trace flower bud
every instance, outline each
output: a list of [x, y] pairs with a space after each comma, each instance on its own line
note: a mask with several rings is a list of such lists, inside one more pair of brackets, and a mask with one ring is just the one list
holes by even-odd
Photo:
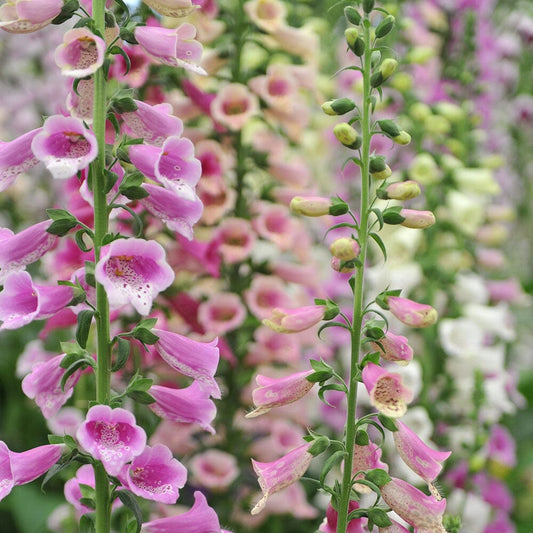
[[376, 0], [363, 0], [362, 4], [364, 12], [366, 13], [370, 13], [374, 7], [375, 1]]
[[357, 241], [354, 239], [346, 237], [342, 237], [337, 239], [331, 244], [330, 249], [332, 255], [342, 261], [350, 261], [354, 259], [359, 255], [360, 251], [360, 247]]
[[370, 158], [369, 171], [372, 177], [377, 180], [383, 180], [391, 176], [392, 172], [389, 166], [386, 164], [384, 156], [376, 156]]
[[401, 130], [399, 135], [392, 137], [392, 140], [397, 144], [402, 145], [406, 145], [410, 143], [411, 142], [411, 138], [410, 134], [403, 130]]
[[415, 302], [406, 298], [392, 296], [388, 296], [386, 302], [392, 314], [405, 325], [416, 328], [421, 328], [431, 326], [437, 321], [438, 315], [437, 311], [429, 305]]
[[378, 123], [383, 133], [392, 138], [400, 135], [401, 131], [395, 122], [387, 119], [388, 120], [379, 120]]
[[360, 14], [355, 8], [351, 6], [347, 6], [344, 10], [344, 13], [347, 20], [351, 23], [355, 25], [359, 25], [361, 21], [361, 17], [362, 18]]
[[324, 113], [331, 116], [343, 115], [351, 111], [355, 108], [355, 103], [351, 99], [347, 98], [339, 98], [339, 99], [327, 101], [328, 102], [323, 103], [321, 107]]
[[403, 209], [399, 212], [404, 219], [400, 224], [405, 227], [416, 229], [423, 229], [432, 226], [435, 222], [435, 218], [434, 214], [430, 211], [423, 211], [408, 209]]
[[398, 63], [395, 59], [387, 58], [382, 63], [378, 71], [374, 72], [371, 77], [370, 82], [371, 86], [375, 88], [380, 86], [384, 82], [394, 73], [397, 67]]
[[343, 261], [336, 257], [333, 257], [331, 261], [331, 265], [332, 269], [338, 272], [344, 273], [348, 273], [353, 271], [355, 268], [355, 264], [351, 261]]
[[352, 50], [354, 54], [360, 57], [364, 54], [365, 46], [363, 39], [359, 35], [359, 31], [355, 28], [347, 28], [345, 31], [345, 36], [348, 46]]
[[395, 23], [395, 19], [392, 15], [388, 15], [380, 22], [375, 31], [376, 38], [381, 38], [387, 35], [393, 28]]
[[290, 209], [293, 213], [311, 217], [316, 217], [329, 214], [330, 206], [331, 208], [331, 201], [329, 198], [319, 197], [301, 197], [297, 196], [292, 199], [290, 203]]
[[333, 128], [333, 132], [336, 138], [346, 147], [354, 149], [358, 149], [361, 145], [361, 140], [358, 135], [356, 130], [348, 123], [340, 123]]
[[419, 185], [416, 181], [408, 180], [407, 181], [392, 183], [388, 185], [385, 189], [378, 189], [376, 192], [379, 198], [384, 199], [392, 199], [402, 201], [411, 199], [416, 197], [422, 192]]

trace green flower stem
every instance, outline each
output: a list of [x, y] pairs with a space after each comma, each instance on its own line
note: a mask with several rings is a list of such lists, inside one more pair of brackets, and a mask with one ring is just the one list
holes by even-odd
[[361, 133], [362, 137], [361, 154], [361, 187], [360, 210], [360, 226], [358, 234], [360, 249], [359, 259], [360, 263], [356, 271], [355, 277], [351, 339], [351, 354], [349, 388], [347, 400], [347, 416], [345, 438], [345, 444], [346, 456], [344, 460], [342, 484], [338, 512], [337, 533], [345, 533], [347, 526], [347, 520], [352, 484], [353, 451], [355, 443], [356, 427], [356, 406], [358, 382], [357, 375], [360, 351], [363, 316], [363, 295], [365, 263], [367, 254], [370, 186], [369, 168], [371, 135], [370, 122], [370, 98], [371, 94], [370, 79], [370, 25], [367, 14], [363, 22], [364, 31], [365, 51], [363, 58], [363, 100], [361, 108]]
[[[106, 82], [103, 69], [99, 68], [94, 75], [94, 92], [93, 131], [96, 137], [98, 145], [98, 156], [91, 166], [91, 172], [94, 201], [94, 245], [95, 261], [98, 262], [104, 236], [107, 234], [109, 213], [105, 191], [105, 132], [106, 110]], [[97, 357], [96, 380], [96, 402], [103, 404], [109, 404], [110, 396], [110, 386], [111, 364], [109, 330], [109, 307], [106, 293], [102, 285], [96, 283], [96, 311]], [[109, 533], [111, 528], [109, 480], [102, 464], [98, 463], [95, 467], [96, 521], [95, 525], [96, 533]], [[93, 17], [95, 24], [95, 30], [103, 36], [105, 32], [105, 0], [93, 0]]]

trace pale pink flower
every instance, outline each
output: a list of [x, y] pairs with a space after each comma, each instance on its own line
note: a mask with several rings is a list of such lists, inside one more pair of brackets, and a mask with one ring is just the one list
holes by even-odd
[[47, 425], [54, 435], [70, 435], [74, 437], [79, 426], [83, 421], [84, 418], [81, 411], [74, 407], [63, 407], [56, 414], [47, 419]]
[[242, 218], [236, 218], [230, 217], [223, 220], [218, 227], [213, 238], [218, 241], [218, 252], [226, 264], [233, 264], [243, 261], [250, 256], [252, 250], [256, 240], [255, 234], [252, 230], [250, 222]]
[[379, 529], [379, 533], [410, 533], [410, 530], [406, 528], [395, 520], [391, 520], [392, 524], [390, 526], [384, 527], [380, 527]]
[[114, 408], [104, 405], [95, 405], [89, 409], [84, 422], [79, 427], [76, 435], [81, 447], [96, 459], [101, 461], [109, 475], [117, 476], [123, 466], [143, 451], [146, 444], [146, 435], [143, 429], [137, 425], [133, 414], [121, 408]]
[[435, 222], [435, 218], [434, 214], [430, 211], [423, 211], [408, 209], [401, 209], [400, 214], [404, 219], [400, 224], [405, 227], [416, 229], [423, 229], [432, 226]]
[[290, 305], [291, 300], [287, 292], [287, 287], [280, 279], [273, 276], [259, 275], [255, 275], [250, 286], [244, 293], [244, 298], [247, 305], [251, 312], [258, 318], [262, 320], [268, 318], [271, 314], [273, 309], [277, 307], [284, 307]]
[[256, 342], [249, 344], [248, 351], [245, 362], [249, 366], [258, 366], [261, 364], [268, 364], [273, 362], [277, 362], [289, 365], [294, 365], [299, 361], [300, 355], [300, 344], [296, 336], [279, 334], [264, 326], [261, 326], [254, 331], [254, 338]]
[[378, 352], [383, 359], [394, 362], [399, 365], [403, 366], [408, 364], [413, 358], [413, 349], [409, 346], [407, 338], [403, 336], [394, 334], [389, 330], [385, 332], [385, 336], [377, 342], [370, 343], [374, 350]]
[[43, 128], [38, 128], [27, 133], [9, 142], [0, 142], [0, 192], [4, 190], [10, 186], [20, 174], [26, 172], [38, 164], [39, 160], [33, 152], [31, 147], [34, 137], [41, 132]]
[[63, 0], [15, 0], [12, 2], [5, 2], [0, 7], [0, 28], [10, 33], [29, 33], [34, 32], [48, 25], [61, 11], [63, 4]]
[[261, 29], [267, 32], [274, 32], [278, 27], [284, 23], [287, 13], [287, 11], [284, 3], [278, 0], [252, 0], [244, 3], [244, 10], [253, 23], [257, 25]]
[[283, 406], [296, 401], [303, 397], [310, 391], [314, 384], [306, 379], [310, 375], [313, 373], [313, 369], [306, 371], [300, 372], [281, 378], [271, 378], [258, 374], [256, 377], [256, 382], [259, 387], [253, 390], [252, 396], [255, 409], [246, 415], [247, 418], [255, 417], [265, 413], [276, 407]]
[[[356, 480], [365, 478], [363, 471], [375, 469], [379, 468], [388, 471], [388, 465], [382, 462], [381, 459], [382, 450], [374, 442], [369, 442], [369, 445], [354, 445], [352, 468], [352, 474]], [[362, 493], [370, 493], [371, 489], [365, 485], [355, 483], [354, 489]]]
[[218, 293], [213, 295], [206, 301], [201, 303], [198, 309], [198, 319], [206, 331], [214, 335], [221, 335], [240, 326], [246, 317], [246, 310], [237, 295], [232, 293]]
[[289, 210], [283, 205], [262, 203], [254, 206], [255, 215], [252, 221], [252, 225], [254, 229], [261, 237], [274, 243], [283, 251], [287, 251], [292, 248], [295, 242], [295, 229], [294, 221], [290, 216]]
[[83, 120], [88, 124], [91, 124], [93, 120], [93, 110], [94, 88], [94, 80], [92, 77], [88, 79], [80, 79], [75, 92], [72, 86], [67, 94], [66, 105], [68, 110], [73, 117]]
[[271, 34], [276, 43], [281, 49], [298, 56], [310, 63], [317, 62], [317, 58], [320, 56], [319, 51], [320, 45], [318, 35], [310, 29], [305, 27], [297, 28], [281, 23]]
[[278, 333], [294, 333], [303, 331], [314, 326], [324, 319], [325, 313], [327, 309], [325, 305], [313, 305], [290, 309], [276, 307], [272, 310], [272, 314], [267, 318], [262, 321], [264, 325]]
[[298, 94], [299, 86], [297, 79], [292, 74], [291, 66], [284, 64], [272, 64], [268, 67], [266, 75], [259, 76], [252, 78], [249, 82], [250, 89], [256, 93], [260, 98], [264, 100], [269, 107], [283, 114], [293, 114], [302, 104], [299, 107], [300, 99]]
[[431, 326], [437, 321], [438, 315], [437, 311], [429, 305], [415, 302], [406, 298], [391, 296], [389, 296], [386, 301], [390, 311], [396, 318], [406, 325], [415, 328], [421, 328]]
[[204, 224], [209, 225], [215, 224], [229, 211], [234, 207], [236, 196], [236, 192], [226, 184], [225, 180], [220, 177], [212, 177], [207, 180], [201, 179], [197, 188], [197, 193], [201, 200], [204, 207], [201, 219]]
[[62, 44], [57, 47], [55, 54], [55, 61], [61, 70], [63, 75], [75, 78], [83, 78], [91, 75], [102, 66], [104, 60], [106, 44], [103, 39], [95, 35], [86, 27], [70, 29], [64, 35]]
[[228, 488], [239, 475], [239, 471], [236, 458], [232, 455], [220, 450], [215, 449], [211, 449], [196, 455], [189, 461], [189, 466], [192, 476], [192, 482], [204, 488], [215, 491], [222, 491]]
[[201, 6], [193, 4], [192, 0], [144, 0], [145, 5], [146, 4], [159, 13], [168, 17], [177, 18], [185, 17]]
[[317, 508], [307, 502], [307, 495], [305, 489], [299, 481], [280, 491], [270, 495], [266, 504], [265, 510], [268, 514], [279, 515], [289, 514], [298, 519], [307, 520], [315, 518], [319, 515]]
[[411, 402], [413, 398], [413, 394], [408, 388], [403, 385], [401, 376], [396, 373], [391, 373], [377, 365], [369, 362], [364, 368], [362, 374], [363, 382], [369, 394], [371, 404], [382, 413], [388, 416], [396, 418], [404, 415], [407, 410], [407, 404]]
[[141, 454], [137, 455], [130, 464], [125, 466], [119, 474], [119, 478], [126, 488], [142, 498], [168, 504], [172, 504], [176, 502], [179, 496], [179, 491], [185, 484], [187, 477], [187, 470], [177, 459], [173, 458], [171, 451], [165, 446], [157, 443], [154, 447], [146, 446]]
[[259, 107], [256, 96], [252, 94], [246, 86], [238, 83], [231, 83], [219, 90], [215, 98], [211, 103], [211, 113], [214, 120], [233, 131], [242, 129], [249, 119], [259, 111]]
[[147, 315], [150, 311], [153, 300], [160, 292], [168, 288], [174, 279], [175, 273], [165, 260], [165, 252], [162, 246], [154, 241], [147, 241], [143, 239], [132, 238], [116, 240], [109, 245], [102, 247], [100, 259], [95, 268], [96, 280], [105, 287], [110, 304], [115, 307], [129, 303], [142, 315]]

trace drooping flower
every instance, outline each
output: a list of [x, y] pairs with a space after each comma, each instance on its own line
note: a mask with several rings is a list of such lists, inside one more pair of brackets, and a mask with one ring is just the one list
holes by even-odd
[[238, 83], [232, 83], [223, 87], [217, 94], [215, 98], [211, 103], [211, 113], [214, 120], [233, 131], [241, 130], [251, 117], [259, 111], [259, 105], [256, 96], [252, 94], [246, 86]]
[[36, 158], [44, 163], [46, 167], [52, 174], [54, 178], [65, 179], [74, 176], [78, 171], [83, 169], [96, 158], [98, 149], [96, 138], [93, 133], [86, 128], [81, 120], [73, 117], [67, 117], [55, 115], [46, 119], [41, 131], [33, 138], [31, 148]]
[[193, 4], [192, 0], [144, 0], [145, 5], [146, 4], [159, 13], [168, 17], [177, 18], [185, 17], [201, 6]]
[[403, 385], [401, 376], [396, 373], [392, 373], [377, 365], [369, 362], [364, 368], [362, 374], [363, 382], [369, 394], [372, 405], [385, 415], [396, 418], [404, 415], [407, 410], [407, 404], [411, 402], [413, 398], [413, 394], [408, 388]]
[[214, 377], [219, 361], [218, 337], [209, 342], [200, 342], [178, 334], [155, 328], [151, 330], [160, 338], [155, 344], [155, 348], [163, 359], [173, 368], [185, 375], [194, 379], [197, 384], [202, 388], [211, 396], [217, 399], [221, 396], [220, 389]]
[[172, 421], [187, 423], [198, 423], [204, 430], [214, 434], [215, 431], [211, 424], [216, 414], [216, 408], [214, 402], [209, 398], [208, 393], [204, 390], [194, 381], [190, 386], [180, 389], [176, 389], [157, 385], [153, 385], [149, 391], [156, 401], [148, 406], [159, 416]]
[[3, 322], [0, 329], [16, 329], [30, 323], [34, 320], [38, 320], [50, 317], [65, 307], [72, 299], [73, 291], [71, 287], [63, 286], [43, 286], [34, 284], [28, 272], [12, 272], [4, 281], [4, 288], [0, 295], [0, 318]]
[[176, 28], [171, 29], [167, 28], [152, 26], [140, 26], [135, 29], [135, 38], [145, 51], [156, 60], [164, 64], [175, 67], [181, 67], [199, 74], [206, 74], [205, 70], [199, 66], [203, 48], [201, 44], [194, 39], [196, 35], [196, 29], [192, 24], [184, 23]]
[[51, 225], [52, 220], [45, 220], [45, 221], [35, 224], [16, 234], [6, 229], [0, 229], [0, 285], [4, 282], [9, 273], [16, 271], [23, 270], [25, 266], [36, 261], [46, 253], [49, 249], [53, 247], [57, 240], [57, 236], [47, 232], [47, 228]]
[[164, 518], [154, 520], [144, 523], [142, 527], [142, 533], [175, 533], [179, 532], [196, 533], [201, 533], [212, 532], [217, 533], [221, 532], [220, 524], [217, 516], [214, 510], [209, 506], [205, 497], [199, 490], [194, 492], [195, 503], [190, 510], [180, 515]]
[[251, 511], [252, 515], [257, 514], [262, 511], [265, 506], [267, 499], [270, 495], [280, 491], [299, 480], [304, 474], [309, 466], [313, 456], [308, 450], [312, 444], [306, 443], [290, 452], [276, 461], [265, 463], [258, 462], [252, 459], [252, 465], [258, 477], [258, 481], [263, 494], [263, 496]]
[[189, 465], [194, 483], [201, 487], [214, 491], [221, 491], [227, 489], [231, 484], [239, 475], [239, 471], [236, 458], [228, 453], [217, 449], [210, 449], [202, 453], [196, 455], [190, 460]]
[[438, 315], [437, 311], [429, 305], [415, 302], [406, 298], [391, 296], [387, 297], [387, 304], [392, 314], [402, 322], [408, 326], [416, 328], [421, 328], [431, 326], [437, 321]]
[[95, 458], [101, 461], [109, 475], [118, 475], [123, 466], [134, 458], [142, 453], [146, 444], [146, 435], [143, 429], [137, 425], [133, 414], [121, 408], [114, 408], [104, 405], [96, 405], [90, 408], [84, 421], [79, 427], [76, 435], [81, 447]]
[[256, 377], [256, 382], [259, 387], [253, 390], [252, 395], [255, 409], [246, 415], [247, 418], [255, 417], [270, 411], [272, 408], [289, 404], [294, 402], [300, 399], [310, 391], [314, 384], [305, 378], [313, 373], [313, 370], [295, 373], [282, 378], [271, 378], [258, 374]]
[[[0, 192], [9, 187], [21, 173], [25, 172], [37, 165], [39, 161], [33, 152], [31, 147], [34, 137], [41, 132], [42, 128], [37, 128], [9, 142], [0, 142]], [[1, 9], [7, 4], [3, 4]]]
[[407, 337], [395, 334], [388, 330], [383, 338], [379, 340], [379, 343], [371, 343], [374, 349], [379, 352], [379, 355], [385, 360], [394, 362], [399, 365], [403, 366], [408, 364], [413, 358], [413, 349], [409, 346]]
[[61, 455], [61, 445], [47, 445], [41, 446], [19, 453], [10, 451], [4, 442], [0, 440], [0, 500], [6, 497], [16, 485], [20, 485], [31, 482], [43, 474], [53, 466], [58, 460]]
[[169, 287], [175, 276], [173, 270], [165, 261], [165, 252], [162, 246], [154, 241], [147, 241], [143, 239], [130, 238], [117, 240], [108, 245], [102, 247], [100, 261], [96, 264], [95, 271], [96, 280], [103, 285], [106, 290], [110, 305], [119, 306], [129, 303], [142, 315], [147, 315], [150, 311], [153, 300], [159, 293]]
[[10, 33], [29, 33], [34, 32], [48, 25], [61, 11], [63, 4], [63, 0], [15, 0], [12, 2], [4, 2], [0, 8], [0, 28]]
[[272, 32], [279, 28], [285, 21], [287, 11], [284, 3], [278, 0], [252, 0], [244, 3], [244, 10], [248, 16], [258, 27], [267, 32]]
[[[381, 456], [382, 450], [374, 443], [370, 441], [368, 445], [354, 445], [353, 453], [352, 472], [354, 479], [364, 479], [365, 475], [362, 471], [377, 469], [388, 471], [388, 465], [381, 461]], [[354, 489], [362, 493], [368, 493], [372, 491], [367, 485], [355, 483]]]
[[31, 372], [23, 380], [21, 386], [25, 395], [34, 400], [41, 410], [45, 418], [49, 418], [55, 415], [58, 411], [73, 394], [73, 389], [81, 375], [81, 370], [79, 369], [69, 376], [62, 387], [61, 382], [66, 370], [59, 365], [63, 359], [64, 355], [59, 355], [45, 362], [38, 363], [33, 367]]
[[67, 31], [64, 35], [62, 44], [57, 47], [55, 54], [55, 61], [64, 76], [75, 78], [83, 78], [92, 75], [96, 70], [102, 66], [104, 60], [106, 44], [103, 39], [95, 35], [87, 28], [77, 28]]
[[306, 330], [315, 325], [323, 319], [327, 308], [322, 305], [315, 305], [311, 306], [306, 306], [292, 309], [274, 308], [270, 317], [263, 320], [263, 324], [278, 333], [294, 333]]
[[124, 485], [135, 494], [145, 499], [156, 501], [167, 504], [174, 504], [179, 496], [179, 491], [185, 484], [187, 477], [187, 470], [177, 459], [173, 458], [170, 449], [162, 444], [157, 444], [153, 447], [146, 446], [143, 452], [134, 458], [131, 464], [125, 466], [119, 476]]
[[[194, 199], [194, 188], [200, 179], [202, 173], [202, 169], [200, 161], [194, 157], [194, 145], [189, 139], [175, 136], [171, 136], [165, 140], [156, 162], [155, 169], [155, 176], [158, 181], [167, 187], [169, 180], [174, 190], [185, 198]], [[191, 189], [189, 193], [182, 189], [187, 188]]]
[[408, 467], [429, 484], [437, 477], [442, 468], [442, 462], [450, 456], [451, 452], [442, 452], [434, 450], [425, 444], [409, 427], [398, 420], [394, 423], [399, 431], [393, 432], [394, 443], [399, 454]]

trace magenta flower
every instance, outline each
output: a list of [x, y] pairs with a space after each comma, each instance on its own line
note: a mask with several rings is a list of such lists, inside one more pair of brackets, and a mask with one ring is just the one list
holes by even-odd
[[60, 68], [63, 75], [75, 78], [82, 78], [92, 75], [96, 70], [102, 66], [104, 60], [106, 44], [103, 39], [95, 35], [88, 29], [84, 27], [69, 30], [64, 34], [63, 43], [58, 46], [55, 52], [55, 62]]
[[143, 26], [135, 28], [135, 38], [145, 51], [156, 60], [164, 64], [175, 67], [181, 67], [199, 74], [206, 74], [205, 70], [199, 66], [202, 53], [202, 45], [194, 39], [196, 35], [196, 28], [187, 22], [175, 28], [171, 29], [161, 27], [149, 26]]
[[489, 439], [487, 443], [487, 454], [489, 459], [497, 465], [506, 468], [511, 468], [515, 466], [517, 462], [516, 451], [516, 444], [510, 432], [503, 426], [497, 424], [492, 426]]
[[368, 363], [364, 368], [362, 374], [363, 382], [369, 394], [371, 404], [382, 413], [388, 416], [396, 418], [404, 415], [407, 409], [407, 404], [411, 402], [413, 398], [413, 394], [408, 388], [404, 386], [400, 375], [396, 373], [392, 373], [373, 363]]
[[123, 466], [144, 451], [146, 443], [146, 435], [143, 429], [137, 425], [133, 414], [121, 408], [112, 409], [105, 405], [96, 405], [90, 408], [84, 421], [79, 427], [76, 435], [81, 447], [96, 459], [101, 461], [109, 475], [118, 475]]
[[22, 380], [22, 390], [27, 397], [34, 400], [41, 410], [44, 417], [48, 419], [56, 414], [59, 410], [73, 394], [73, 389], [80, 377], [82, 371], [78, 369], [68, 378], [62, 389], [61, 382], [66, 370], [59, 367], [64, 355], [59, 355], [45, 362], [38, 363], [33, 367], [31, 372]]
[[253, 411], [247, 414], [245, 418], [252, 418], [268, 412], [275, 407], [286, 405], [294, 402], [305, 396], [315, 384], [305, 379], [314, 372], [310, 370], [292, 374], [282, 378], [271, 378], [261, 375], [256, 375], [256, 381], [259, 388], [253, 389], [252, 396], [255, 407]]
[[125, 466], [119, 476], [124, 486], [137, 495], [145, 499], [156, 501], [167, 504], [172, 504], [176, 502], [179, 496], [179, 489], [183, 487], [187, 478], [187, 470], [178, 460], [173, 457], [170, 449], [162, 444], [157, 444], [153, 447], [147, 446], [142, 453], [134, 458], [131, 464]]
[[14, 486], [31, 482], [43, 474], [56, 463], [61, 455], [61, 445], [45, 445], [20, 453], [10, 451], [4, 442], [0, 440], [0, 500], [6, 497], [11, 491]]
[[81, 120], [74, 118], [55, 115], [48, 118], [45, 122], [42, 129], [34, 138], [31, 145], [32, 150], [38, 160], [42, 161], [56, 179], [65, 179], [74, 176], [78, 171], [83, 169], [96, 158], [98, 152], [96, 137], [86, 128]]
[[198, 309], [198, 320], [205, 330], [216, 335], [221, 335], [240, 326], [246, 317], [246, 310], [237, 295], [232, 293], [216, 293], [208, 300], [201, 303]]
[[409, 346], [407, 337], [395, 334], [388, 330], [383, 338], [379, 340], [379, 343], [372, 343], [372, 347], [376, 350], [383, 359], [394, 362], [399, 365], [404, 366], [408, 364], [413, 359], [413, 349]]
[[51, 234], [46, 231], [53, 221], [47, 220], [31, 226], [15, 235], [9, 230], [0, 228], [0, 284], [3, 284], [9, 273], [16, 271], [23, 270], [25, 266], [36, 261], [44, 255], [49, 249], [53, 247], [57, 240], [57, 236]]
[[[193, 238], [193, 226], [201, 217], [203, 210], [203, 204], [196, 194], [192, 190], [192, 198], [188, 198], [177, 192], [172, 188], [161, 187], [149, 184], [144, 184], [143, 187], [149, 194], [149, 196], [141, 200], [143, 205], [154, 217], [158, 218], [166, 224], [168, 228], [176, 232], [190, 240]], [[182, 187], [182, 191], [186, 188]]]
[[174, 421], [188, 424], [195, 423], [199, 424], [204, 430], [214, 434], [215, 431], [211, 424], [216, 414], [216, 408], [214, 402], [210, 400], [207, 393], [194, 381], [190, 386], [180, 389], [175, 389], [157, 385], [153, 385], [148, 392], [155, 398], [156, 402], [149, 405], [153, 412], [163, 418]]
[[72, 288], [65, 286], [45, 286], [35, 285], [27, 272], [12, 272], [4, 281], [4, 288], [0, 295], [0, 318], [3, 322], [0, 329], [17, 329], [33, 321], [51, 317], [63, 308], [68, 305], [72, 298], [73, 293]]
[[[336, 533], [338, 518], [338, 512], [329, 503], [326, 513], [326, 517], [318, 530], [321, 533]], [[364, 533], [368, 530], [364, 527], [364, 523], [361, 518], [351, 519], [347, 526], [346, 533]], [[352, 512], [359, 508], [358, 502], [352, 499], [349, 503], [348, 513]], [[382, 533], [383, 527], [378, 530]]]
[[[0, 192], [6, 189], [14, 182], [18, 175], [27, 171], [37, 165], [39, 161], [35, 156], [31, 148], [32, 142], [35, 136], [42, 131], [42, 128], [38, 128], [27, 133], [9, 142], [0, 142]], [[3, 4], [0, 10], [7, 4]]]
[[[172, 182], [173, 188], [185, 198], [194, 199], [194, 188], [197, 184], [202, 174], [202, 168], [200, 160], [194, 157], [195, 152], [193, 143], [188, 139], [175, 136], [167, 138], [164, 142], [156, 163], [155, 170], [155, 175], [158, 181], [168, 187], [168, 181]], [[189, 188], [191, 192], [182, 191], [182, 189]]]
[[276, 308], [272, 309], [272, 315], [267, 319], [263, 319], [263, 324], [278, 333], [294, 333], [306, 330], [312, 327], [322, 320], [326, 311], [326, 306], [316, 305], [311, 306], [306, 306], [292, 309]]
[[393, 432], [393, 436], [397, 451], [407, 466], [429, 484], [437, 477], [442, 468], [441, 463], [451, 455], [451, 452], [440, 452], [429, 447], [407, 426], [400, 421], [396, 421], [396, 426], [399, 431]]
[[447, 533], [442, 523], [443, 514], [446, 506], [446, 499], [438, 500], [432, 496], [428, 496], [405, 481], [393, 477], [391, 480], [380, 488], [383, 500], [405, 521], [419, 530], [435, 533]]
[[4, 3], [0, 7], [0, 28], [10, 33], [29, 33], [34, 32], [48, 25], [60, 12], [63, 6], [63, 0], [16, 0]]
[[178, 334], [167, 331], [153, 328], [152, 332], [160, 338], [154, 346], [160, 355], [171, 367], [185, 375], [194, 379], [197, 384], [210, 396], [217, 399], [221, 397], [220, 389], [214, 377], [219, 361], [218, 337], [210, 342], [199, 342]]
[[[172, 107], [166, 103], [158, 104], [153, 106], [138, 100], [133, 100], [137, 106], [136, 111], [126, 112], [121, 115], [124, 122], [123, 127], [125, 133], [133, 137], [143, 138], [144, 142], [156, 146], [162, 146], [165, 140], [171, 136], [180, 136], [183, 131], [183, 124], [181, 120], [172, 114]], [[148, 147], [141, 145], [135, 145], [130, 148], [130, 154], [135, 155], [136, 150], [148, 149]], [[137, 166], [136, 162], [132, 160], [135, 166]]]
[[220, 524], [217, 516], [215, 512], [207, 503], [205, 496], [199, 491], [194, 492], [195, 503], [190, 510], [182, 514], [165, 518], [157, 519], [143, 524], [142, 529], [142, 533], [175, 533], [179, 532], [188, 533], [205, 533], [210, 532], [217, 533], [221, 532]]
[[105, 287], [110, 304], [116, 307], [129, 303], [142, 315], [147, 315], [150, 311], [153, 300], [158, 293], [169, 287], [174, 279], [174, 272], [165, 260], [165, 252], [162, 246], [154, 241], [148, 241], [141, 239], [132, 238], [117, 240], [108, 245], [102, 247], [100, 259], [95, 268], [96, 280]]
[[406, 298], [389, 296], [386, 302], [392, 314], [399, 320], [409, 327], [420, 328], [431, 326], [437, 321], [438, 315], [437, 311], [429, 305], [415, 302]]

